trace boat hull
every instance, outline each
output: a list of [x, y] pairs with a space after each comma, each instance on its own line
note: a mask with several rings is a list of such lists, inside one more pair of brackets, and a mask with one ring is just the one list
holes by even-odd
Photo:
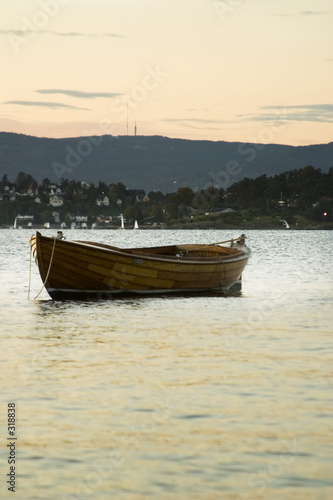
[[30, 242], [43, 284], [53, 300], [105, 299], [125, 295], [188, 294], [199, 294], [213, 292], [230, 292], [240, 288], [240, 279], [250, 254], [246, 246], [230, 248], [205, 245], [186, 245], [132, 249], [124, 249], [96, 243], [67, 241], [43, 236], [37, 232]]

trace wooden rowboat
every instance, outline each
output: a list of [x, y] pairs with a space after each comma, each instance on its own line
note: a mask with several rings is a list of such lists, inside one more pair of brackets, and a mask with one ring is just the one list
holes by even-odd
[[227, 292], [239, 282], [251, 252], [246, 245], [244, 234], [238, 240], [229, 240], [229, 246], [198, 244], [176, 245], [141, 248], [128, 248], [124, 249], [104, 244], [85, 241], [68, 241], [62, 238], [61, 232], [55, 237], [46, 237], [37, 232], [30, 240], [30, 245], [38, 267], [43, 284], [51, 297], [56, 300], [71, 299], [102, 298], [112, 297], [119, 294], [141, 294], [145, 295], [171, 293]]

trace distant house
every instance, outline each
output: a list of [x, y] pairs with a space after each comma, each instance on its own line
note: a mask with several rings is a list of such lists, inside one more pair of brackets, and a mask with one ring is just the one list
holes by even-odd
[[53, 212], [54, 222], [56, 223], [60, 223], [60, 216], [59, 212]]
[[49, 198], [49, 205], [53, 206], [54, 207], [59, 207], [63, 205], [64, 201], [62, 196], [57, 194], [51, 194]]
[[103, 206], [101, 205], [108, 206], [110, 202], [109, 201], [109, 197], [107, 195], [101, 194], [103, 195], [98, 195], [98, 197], [96, 199], [96, 205], [99, 206]]
[[15, 201], [16, 197], [16, 193], [15, 186], [13, 185], [0, 185], [0, 202], [11, 201], [9, 202]]
[[49, 195], [62, 195], [62, 190], [60, 186], [56, 184], [50, 184], [48, 187]]
[[17, 197], [18, 196], [24, 199], [25, 198], [33, 198], [37, 196], [38, 194], [38, 186], [32, 185], [31, 185], [17, 193]]
[[71, 224], [71, 228], [73, 229], [78, 228], [87, 228], [88, 217], [87, 215], [75, 214], [69, 214], [68, 213]]
[[15, 218], [14, 223], [14, 229], [25, 227], [32, 227], [32, 224], [34, 220], [34, 216], [32, 215], [19, 215]]
[[96, 217], [96, 222], [95, 227], [100, 226], [110, 226], [110, 225], [112, 222], [112, 216], [106, 216], [101, 214]]
[[88, 217], [87, 215], [73, 214], [69, 214], [70, 220], [72, 222], [80, 222], [78, 223], [86, 222], [84, 223], [88, 222]]

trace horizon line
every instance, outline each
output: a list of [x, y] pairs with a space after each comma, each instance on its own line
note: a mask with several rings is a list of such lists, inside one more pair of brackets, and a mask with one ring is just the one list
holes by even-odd
[[266, 146], [271, 145], [293, 147], [304, 147], [320, 145], [328, 145], [333, 143], [333, 141], [319, 143], [315, 143], [300, 145], [295, 145], [283, 143], [266, 142], [234, 141], [227, 140], [221, 139], [217, 140], [211, 139], [191, 139], [185, 138], [171, 137], [164, 135], [159, 134], [147, 135], [130, 135], [126, 134], [118, 135], [107, 134], [93, 135], [95, 134], [87, 135], [76, 136], [54, 137], [42, 136], [23, 133], [15, 132], [4, 131], [0, 130], [0, 134], [12, 134], [14, 135], [30, 137], [38, 139], [57, 140], [66, 140], [81, 139], [89, 137], [101, 137], [128, 138], [132, 137], [137, 139], [138, 138], [149, 138], [158, 137], [173, 140], [185, 141], [198, 142], [221, 142], [233, 144], [263, 144]]

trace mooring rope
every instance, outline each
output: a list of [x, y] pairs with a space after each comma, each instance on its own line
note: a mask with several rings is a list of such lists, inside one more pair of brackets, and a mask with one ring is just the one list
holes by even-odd
[[53, 259], [54, 251], [56, 242], [56, 238], [54, 238], [54, 242], [52, 250], [51, 256], [47, 273], [46, 277], [44, 281], [41, 289], [34, 299], [35, 300], [36, 300], [44, 288], [46, 283], [48, 279], [48, 277], [50, 272]]
[[32, 260], [32, 249], [30, 245], [30, 255], [29, 270], [29, 274], [28, 291], [28, 300], [30, 300], [30, 296], [31, 282], [31, 276]]

